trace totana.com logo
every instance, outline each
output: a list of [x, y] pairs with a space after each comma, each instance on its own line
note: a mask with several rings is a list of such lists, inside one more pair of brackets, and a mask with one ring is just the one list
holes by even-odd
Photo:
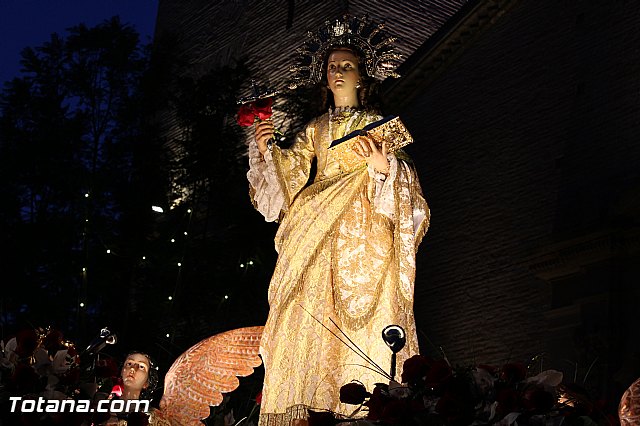
[[126, 401], [117, 399], [111, 400], [101, 400], [92, 406], [92, 400], [73, 400], [69, 399], [63, 400], [51, 399], [51, 400], [40, 397], [37, 400], [33, 399], [24, 399], [21, 397], [10, 397], [11, 405], [11, 412], [32, 413], [30, 412], [45, 413], [62, 413], [66, 412], [71, 413], [87, 413], [91, 412], [106, 413], [141, 412], [148, 412], [150, 408], [150, 400], [128, 400]]

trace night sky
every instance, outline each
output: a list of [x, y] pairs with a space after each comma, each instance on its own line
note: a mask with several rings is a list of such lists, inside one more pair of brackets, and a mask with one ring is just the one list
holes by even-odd
[[134, 26], [141, 36], [141, 40], [146, 44], [152, 40], [158, 5], [158, 0], [0, 0], [0, 84], [18, 75], [20, 70], [20, 53], [23, 48], [31, 46], [38, 46], [47, 41], [51, 33], [57, 32], [61, 34], [65, 34], [65, 29], [78, 24], [83, 23], [91, 27], [116, 15], [120, 16], [122, 22]]

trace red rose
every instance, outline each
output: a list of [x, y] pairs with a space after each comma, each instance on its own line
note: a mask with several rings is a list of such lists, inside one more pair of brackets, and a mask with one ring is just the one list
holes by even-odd
[[237, 117], [237, 121], [239, 125], [245, 127], [253, 125], [256, 119], [261, 120], [265, 120], [271, 117], [273, 113], [272, 108], [273, 98], [267, 98], [265, 99], [259, 99], [251, 103], [245, 104], [240, 107]]
[[44, 348], [48, 351], [53, 351], [54, 355], [57, 350], [59, 350], [62, 345], [62, 341], [63, 335], [61, 331], [53, 329], [49, 332], [43, 340], [42, 344]]
[[361, 383], [353, 382], [343, 385], [340, 389], [340, 401], [347, 404], [358, 405], [363, 403], [367, 397], [372, 396]]
[[265, 120], [271, 117], [272, 113], [272, 108], [273, 98], [268, 98], [264, 99], [259, 99], [252, 103], [253, 110], [254, 114], [258, 117], [259, 120]]
[[255, 119], [255, 115], [251, 109], [250, 106], [245, 104], [241, 106], [238, 112], [237, 121], [239, 125], [245, 127], [253, 125]]
[[453, 371], [450, 365], [443, 359], [440, 359], [433, 361], [430, 367], [425, 376], [425, 385], [429, 388], [439, 392], [444, 385], [453, 375]]
[[262, 396], [262, 391], [258, 393], [255, 399], [256, 404], [259, 405], [261, 404]]
[[403, 365], [403, 369], [401, 377], [402, 382], [414, 384], [420, 382], [427, 374], [433, 362], [431, 359], [421, 355], [415, 355], [405, 361]]

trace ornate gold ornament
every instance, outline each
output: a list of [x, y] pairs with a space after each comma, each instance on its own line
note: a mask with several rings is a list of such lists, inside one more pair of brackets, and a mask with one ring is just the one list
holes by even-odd
[[398, 78], [399, 76], [395, 71], [403, 55], [394, 52], [394, 43], [397, 37], [391, 37], [384, 30], [385, 24], [371, 22], [366, 15], [361, 18], [345, 15], [341, 18], [331, 21], [327, 21], [315, 32], [308, 32], [308, 39], [302, 47], [297, 49], [297, 64], [289, 70], [294, 74], [289, 86], [291, 90], [299, 87], [319, 83], [324, 72], [323, 64], [328, 52], [337, 47], [354, 47], [363, 57], [364, 70], [368, 76], [380, 80], [390, 77]]

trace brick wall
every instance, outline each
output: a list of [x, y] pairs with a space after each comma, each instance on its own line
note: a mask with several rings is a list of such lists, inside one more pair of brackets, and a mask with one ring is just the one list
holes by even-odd
[[[589, 255], [577, 253], [576, 267], [547, 279], [531, 270], [531, 258], [560, 244], [575, 248], [575, 241], [597, 232], [628, 236], [636, 229], [640, 216], [640, 143], [640, 9], [630, 2], [584, 2], [522, 0], [506, 13], [425, 90], [400, 112], [417, 141], [409, 150], [417, 164], [425, 194], [432, 208], [432, 226], [419, 251], [415, 310], [422, 336], [421, 347], [431, 353], [441, 345], [453, 363], [473, 360], [502, 363], [508, 357], [519, 360], [546, 350], [551, 358], [570, 357], [577, 362], [581, 349], [577, 336], [590, 318], [600, 322], [599, 335], [630, 356], [639, 351], [637, 330], [625, 325], [638, 301], [637, 278], [638, 240], [628, 239], [624, 253], [612, 251], [597, 262], [585, 259]], [[571, 321], [565, 316], [563, 332], [548, 327], [557, 308], [579, 311]], [[604, 350], [609, 359], [611, 373], [623, 368], [622, 354]], [[559, 302], [558, 293], [572, 294], [563, 302]], [[583, 301], [597, 296], [596, 306]], [[564, 288], [563, 280], [573, 283]]]

